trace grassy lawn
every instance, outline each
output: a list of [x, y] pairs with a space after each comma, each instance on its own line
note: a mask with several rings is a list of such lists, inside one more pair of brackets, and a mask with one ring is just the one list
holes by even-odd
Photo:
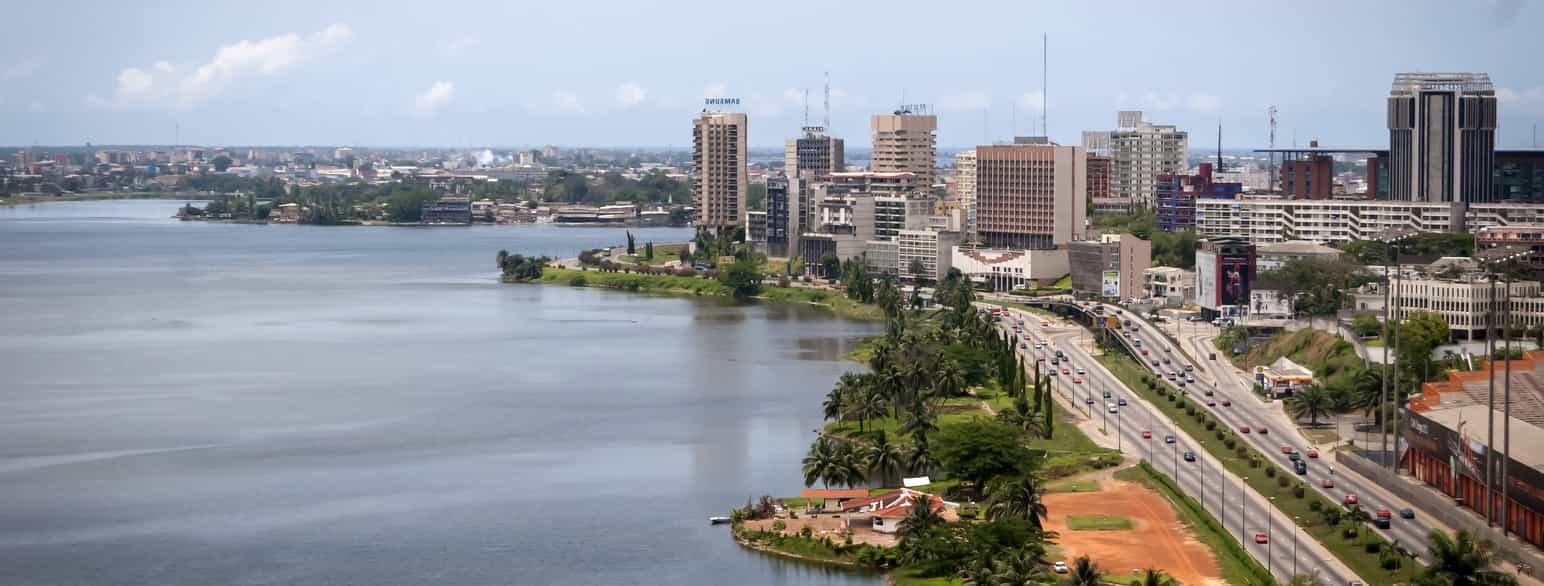
[[[1275, 505], [1289, 516], [1297, 517], [1300, 527], [1370, 584], [1388, 585], [1411, 582], [1418, 564], [1407, 557], [1400, 568], [1392, 571], [1382, 569], [1379, 565], [1379, 554], [1365, 551], [1364, 542], [1375, 542], [1386, 548], [1388, 544], [1369, 528], [1362, 538], [1345, 538], [1341, 531], [1349, 525], [1329, 526], [1313, 508], [1333, 508], [1339, 505], [1304, 486], [1301, 499], [1294, 494], [1293, 488], [1301, 484], [1293, 473], [1239, 441], [1233, 430], [1220, 425], [1208, 431], [1205, 421], [1216, 421], [1202, 410], [1197, 410], [1195, 415], [1187, 414], [1186, 407], [1194, 407], [1170, 392], [1166, 398], [1143, 383], [1144, 371], [1126, 355], [1107, 354], [1096, 358], [1129, 387], [1157, 406], [1187, 434], [1221, 462], [1232, 474], [1248, 478], [1248, 482], [1255, 491], [1268, 498], [1275, 498]], [[1231, 439], [1237, 447], [1230, 449], [1223, 444]], [[1274, 477], [1267, 474], [1266, 469], [1274, 469]]]
[[[634, 273], [609, 273], [592, 270], [546, 268], [537, 283], [611, 289], [636, 292], [680, 295], [729, 297], [733, 294], [731, 288], [715, 279], [669, 275], [646, 275]], [[757, 300], [822, 306], [841, 317], [860, 320], [882, 320], [884, 315], [879, 307], [849, 299], [841, 292], [806, 288], [785, 288], [764, 284]]]
[[1070, 478], [1060, 481], [1047, 483], [1046, 488], [1046, 493], [1070, 493], [1099, 492], [1101, 489], [1097, 481], [1077, 478]]
[[920, 576], [910, 569], [903, 568], [890, 573], [889, 577], [895, 586], [957, 586], [963, 583], [956, 577], [926, 577]]
[[687, 247], [687, 244], [658, 244], [654, 246], [654, 258], [646, 259], [641, 256], [644, 251], [644, 246], [640, 244], [634, 247], [640, 255], [624, 255], [619, 258], [623, 263], [648, 264], [658, 266], [673, 261], [679, 260], [679, 251]]
[[1068, 529], [1074, 531], [1126, 531], [1134, 528], [1134, 524], [1129, 518], [1111, 515], [1068, 515], [1067, 520]]
[[[1224, 581], [1229, 584], [1273, 583], [1266, 569], [1258, 564], [1221, 526], [1216, 519], [1194, 499], [1179, 491], [1170, 478], [1144, 463], [1115, 472], [1115, 478], [1142, 484], [1162, 494], [1170, 503], [1179, 518], [1194, 535], [1211, 549], [1218, 562], [1221, 575]], [[1107, 582], [1129, 583], [1129, 579], [1106, 577]]]

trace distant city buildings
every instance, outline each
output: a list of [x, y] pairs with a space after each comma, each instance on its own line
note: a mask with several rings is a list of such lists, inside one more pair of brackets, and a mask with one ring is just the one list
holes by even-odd
[[[1111, 197], [1127, 200], [1129, 209], [1153, 209], [1156, 198], [1158, 176], [1184, 174], [1188, 168], [1188, 134], [1171, 125], [1155, 125], [1145, 121], [1141, 111], [1123, 111], [1118, 114], [1118, 128], [1107, 135], [1096, 133], [1084, 138], [1097, 146], [1107, 140], [1110, 159]], [[1106, 203], [1112, 207], [1118, 204]]]
[[1197, 201], [1204, 199], [1219, 199], [1234, 200], [1242, 194], [1242, 185], [1238, 183], [1226, 183], [1214, 181], [1212, 163], [1201, 163], [1197, 175], [1158, 175], [1155, 198], [1156, 208], [1156, 226], [1158, 230], [1172, 233], [1192, 230], [1196, 227]]
[[977, 175], [977, 154], [975, 149], [968, 149], [957, 153], [955, 157], [954, 175], [955, 181], [955, 198], [962, 212], [964, 225], [963, 230], [969, 238], [974, 238], [977, 228], [977, 193], [976, 189]]
[[720, 228], [746, 225], [748, 181], [747, 166], [747, 115], [739, 112], [718, 112], [705, 110], [693, 122], [693, 176], [692, 185], [697, 213], [697, 226]]

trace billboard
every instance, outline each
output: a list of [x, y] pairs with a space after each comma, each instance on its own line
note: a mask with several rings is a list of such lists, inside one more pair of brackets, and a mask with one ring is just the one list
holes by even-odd
[[1203, 251], [1198, 251], [1196, 255], [1195, 271], [1196, 293], [1197, 304], [1204, 309], [1217, 310], [1218, 288], [1217, 257], [1215, 253]]
[[1120, 297], [1120, 275], [1118, 271], [1104, 271], [1103, 274], [1101, 288], [1101, 295], [1105, 297]]
[[[1476, 484], [1483, 483], [1487, 447], [1482, 436], [1484, 432], [1482, 425], [1467, 425], [1461, 422], [1457, 431], [1418, 412], [1406, 411], [1408, 418], [1404, 439], [1407, 447], [1423, 451], [1432, 458], [1447, 465], [1450, 476], [1449, 481], [1456, 481], [1457, 475], [1467, 476]], [[1508, 482], [1511, 486], [1510, 496], [1520, 505], [1536, 511], [1544, 511], [1544, 474], [1527, 464], [1503, 455], [1506, 464], [1498, 463], [1497, 478], [1499, 482], [1499, 466], [1504, 465], [1508, 467]]]
[[1219, 283], [1219, 306], [1228, 306], [1247, 305], [1249, 300], [1251, 269], [1251, 260], [1248, 256], [1218, 255], [1217, 260], [1220, 270], [1218, 275]]

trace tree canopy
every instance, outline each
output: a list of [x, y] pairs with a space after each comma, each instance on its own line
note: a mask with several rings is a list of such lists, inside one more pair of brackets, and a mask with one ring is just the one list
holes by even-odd
[[934, 454], [942, 468], [950, 475], [981, 487], [998, 476], [1017, 473], [1031, 461], [1031, 453], [1022, 445], [1019, 431], [1011, 426], [987, 419], [978, 419], [944, 426], [934, 437], [932, 444]]

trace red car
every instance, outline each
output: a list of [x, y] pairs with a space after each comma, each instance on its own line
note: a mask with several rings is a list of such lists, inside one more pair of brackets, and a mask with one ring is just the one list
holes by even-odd
[[1344, 504], [1350, 505], [1357, 504], [1358, 500], [1357, 495], [1353, 494], [1347, 494], [1344, 498]]
[[1309, 449], [1306, 453], [1306, 457], [1315, 459], [1319, 457], [1319, 452], [1315, 449]]
[[1294, 448], [1288, 445], [1284, 445], [1280, 448], [1283, 454], [1290, 454], [1294, 452]]
[[1080, 384], [1083, 382], [1081, 378], [1082, 377], [1074, 377], [1073, 380], [1074, 384]]
[[1376, 516], [1381, 519], [1390, 519], [1392, 516], [1389, 510], [1381, 508], [1377, 510]]
[[1334, 483], [1333, 479], [1326, 478], [1322, 481], [1321, 485], [1323, 488], [1328, 489], [1334, 488]]
[[1251, 433], [1251, 429], [1247, 426], [1243, 426], [1239, 428], [1239, 432], [1242, 434], [1247, 434]]
[[1065, 374], [1070, 374], [1070, 369], [1064, 368], [1061, 371], [1062, 374], [1067, 375]]
[[1143, 439], [1151, 439], [1152, 435], [1150, 431], [1143, 431], [1141, 435]]
[[1141, 350], [1141, 355], [1146, 356], [1148, 355], [1148, 351], [1146, 349], [1142, 349], [1144, 350]]
[[1044, 328], [1049, 326], [1049, 322], [1047, 321], [1041, 321], [1040, 324], [1041, 327]]
[[1260, 434], [1268, 434], [1268, 430], [1267, 428], [1263, 426], [1255, 427], [1255, 431]]
[[1254, 542], [1257, 544], [1268, 544], [1268, 538], [1266, 534], [1261, 533], [1257, 533], [1254, 537]]
[[1206, 404], [1208, 407], [1212, 407], [1216, 406], [1216, 402], [1212, 400], [1208, 400], [1207, 399]]

